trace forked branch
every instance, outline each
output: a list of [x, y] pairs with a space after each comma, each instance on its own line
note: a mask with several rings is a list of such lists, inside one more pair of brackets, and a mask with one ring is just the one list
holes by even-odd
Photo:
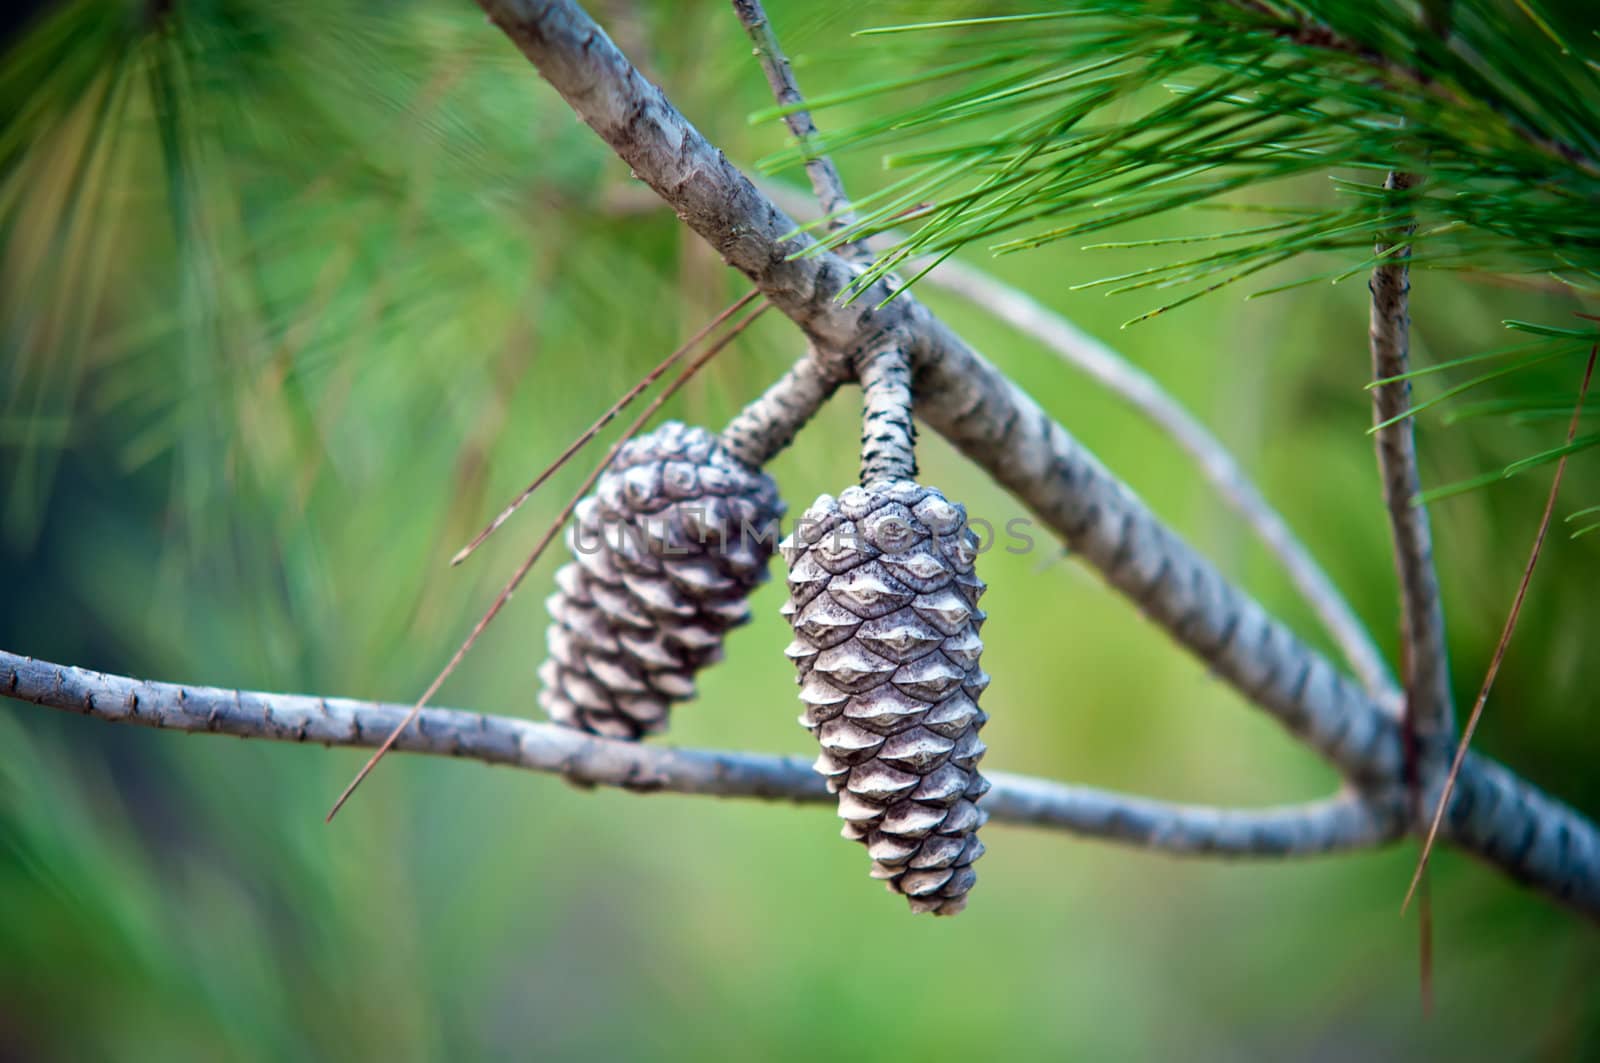
[[[1196, 809], [1035, 780], [998, 776], [984, 804], [996, 819], [1072, 830], [1178, 852], [1238, 855], [1286, 855], [1376, 845], [1403, 832], [1403, 750], [1398, 724], [1376, 700], [1226, 579], [1043, 410], [908, 294], [888, 303], [882, 284], [847, 305], [838, 298], [856, 271], [834, 254], [805, 254], [812, 241], [791, 235], [795, 225], [650, 85], [578, 7], [557, 0], [479, 0], [575, 110], [634, 171], [806, 334], [819, 351], [865, 351], [894, 335], [909, 359], [919, 416], [1010, 491], [1178, 643], [1345, 774], [1352, 785], [1344, 796], [1311, 806], [1259, 811]], [[820, 779], [798, 760], [749, 754], [669, 749], [596, 738], [553, 726], [442, 710], [421, 711], [413, 728], [398, 729], [407, 707], [165, 685], [55, 666], [0, 652], [0, 694], [107, 720], [184, 730], [353, 746], [377, 746], [391, 733], [398, 750], [472, 757], [630, 789], [822, 801], [830, 799]], [[1440, 823], [1441, 836], [1591, 918], [1600, 918], [1600, 833], [1590, 821], [1487, 759], [1468, 754]], [[814, 409], [818, 381], [796, 371], [771, 388], [761, 401], [775, 411]], [[758, 426], [736, 433], [756, 456], [791, 429]]]
[[[1064, 541], [1182, 645], [1368, 793], [1389, 792], [1402, 780], [1404, 761], [1397, 724], [1379, 703], [1235, 586], [1156, 518], [1145, 504], [1027, 396], [907, 294], [886, 303], [889, 292], [881, 283], [846, 305], [838, 300], [855, 271], [835, 255], [814, 252], [810, 239], [715, 148], [620, 53], [597, 25], [574, 4], [557, 0], [479, 0], [480, 5], [591, 128], [694, 229], [824, 350], [860, 350], [894, 329], [908, 340], [920, 416], [1058, 532]], [[1585, 818], [1482, 758], [1468, 757], [1446, 818], [1451, 837], [1483, 859], [1592, 916], [1600, 914], [1600, 832]]]
[[[1277, 558], [1297, 590], [1337, 646], [1367, 692], [1398, 718], [1401, 698], [1391, 671], [1364, 624], [1321, 566], [1220, 440], [1152, 377], [1107, 344], [1095, 338], [1027, 294], [953, 257], [925, 274], [922, 284], [956, 294], [1046, 347], [1067, 364], [1082, 371], [1172, 439], [1188, 455], [1225, 504], [1247, 524], [1270, 553]], [[759, 186], [785, 211], [805, 219], [813, 208], [800, 190], [774, 181]], [[907, 268], [920, 274], [931, 262], [913, 259]]]

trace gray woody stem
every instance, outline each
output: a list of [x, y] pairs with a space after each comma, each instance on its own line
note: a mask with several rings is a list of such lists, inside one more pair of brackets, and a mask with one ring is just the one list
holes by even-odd
[[[733, 0], [733, 7], [751, 40], [774, 97], [781, 106], [792, 108], [784, 117], [785, 123], [806, 154], [805, 170], [822, 211], [829, 219], [825, 225], [829, 231], [844, 229], [855, 222], [837, 167], [826, 154], [814, 154], [811, 147], [818, 134], [809, 111], [800, 106], [805, 102], [794, 79], [791, 65], [782, 48], [759, 0]], [[840, 248], [846, 256], [858, 260], [869, 256], [864, 246], [858, 243], [847, 243]]]
[[[1025, 777], [996, 774], [983, 806], [996, 821], [1054, 829], [1180, 854], [1279, 857], [1375, 847], [1402, 836], [1403, 822], [1396, 805], [1345, 795], [1325, 801], [1277, 808], [1228, 810], [1167, 803]], [[739, 752], [680, 749], [600, 738], [555, 725], [446, 709], [426, 709], [395, 743], [396, 751], [452, 756], [565, 776], [572, 781], [632, 790], [833, 804], [837, 799], [804, 759]], [[0, 696], [101, 719], [178, 731], [361, 748], [377, 747], [409, 711], [409, 706], [297, 695], [271, 694], [152, 682], [57, 665], [0, 651]]]
[[915, 429], [912, 417], [911, 366], [901, 342], [891, 342], [861, 355], [858, 372], [863, 392], [863, 408], [860, 479], [863, 485], [900, 480], [914, 480], [917, 473], [914, 445]]
[[759, 397], [747, 405], [721, 433], [721, 443], [732, 455], [758, 469], [792, 442], [798, 432], [833, 394], [848, 375], [848, 367], [839, 359], [828, 358], [813, 349], [809, 351]]
[[[1399, 587], [1406, 739], [1415, 761], [1412, 769], [1423, 782], [1446, 769], [1453, 735], [1453, 710], [1442, 602], [1433, 557], [1427, 509], [1416, 502], [1420, 480], [1412, 419], [1406, 417], [1376, 431], [1375, 447], [1391, 534]], [[1383, 257], [1371, 275], [1369, 341], [1374, 381], [1383, 381], [1409, 372], [1409, 246], [1380, 241], [1375, 252]], [[1382, 424], [1405, 413], [1410, 407], [1410, 381], [1394, 380], [1372, 388], [1374, 423]], [[1416, 182], [1409, 174], [1389, 173], [1384, 188], [1402, 194]]]
[[[563, 0], [479, 0], [480, 5], [590, 127], [693, 228], [824, 350], [858, 350], [894, 329], [909, 337], [919, 416], [1011, 491], [1162, 628], [1248, 698], [1367, 790], [1390, 790], [1401, 780], [1403, 758], [1397, 724], [1372, 697], [1225, 579], [1029, 398], [908, 294], [880, 306], [889, 293], [881, 283], [846, 305], [837, 298], [852, 276], [852, 267], [833, 254], [796, 255], [812, 245], [804, 236], [788, 238], [795, 225], [644, 79], [582, 10]], [[1600, 915], [1600, 832], [1584, 817], [1482, 758], [1469, 758], [1447, 819], [1452, 837], [1480, 858], [1591, 915]]]

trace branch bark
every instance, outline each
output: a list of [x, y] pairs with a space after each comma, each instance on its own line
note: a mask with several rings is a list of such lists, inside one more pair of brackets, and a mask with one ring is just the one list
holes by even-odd
[[1359, 687], [1272, 618], [1162, 524], [1138, 498], [1029, 398], [908, 294], [878, 306], [890, 293], [880, 284], [848, 305], [837, 300], [855, 271], [836, 255], [803, 254], [813, 243], [785, 216], [633, 69], [594, 23], [571, 3], [483, 0], [482, 5], [534, 61], [585, 121], [696, 230], [824, 350], [858, 351], [875, 346], [896, 329], [910, 339], [919, 415], [1059, 532], [1068, 544], [1185, 646], [1352, 778], [1379, 785], [1399, 777], [1400, 757], [1397, 726]]
[[[1059, 830], [1182, 855], [1287, 857], [1375, 847], [1393, 841], [1404, 832], [1397, 805], [1350, 794], [1308, 804], [1251, 810], [1174, 804], [997, 772], [982, 805], [994, 821]], [[395, 740], [394, 751], [456, 757], [563, 776], [574, 782], [629, 790], [830, 804], [837, 800], [805, 759], [739, 752], [674, 748], [601, 738], [554, 725], [448, 709], [427, 709]], [[0, 696], [108, 721], [187, 732], [343, 747], [377, 748], [409, 712], [411, 706], [299, 695], [274, 694], [152, 682], [49, 663], [0, 651]]]
[[[796, 226], [644, 79], [586, 14], [562, 0], [478, 0], [488, 14], [590, 127], [693, 228], [823, 349], [855, 352], [895, 329], [909, 337], [919, 415], [1056, 530], [1064, 541], [1181, 644], [1367, 792], [1387, 791], [1402, 779], [1403, 756], [1397, 724], [1374, 699], [1277, 621], [1160, 522], [1145, 504], [1023, 393], [908, 294], [884, 304], [890, 293], [881, 283], [847, 305], [837, 299], [853, 274], [850, 265], [793, 232]], [[1462, 827], [1451, 836], [1485, 860], [1590, 914], [1600, 914], [1600, 832], [1583, 817], [1488, 762], [1477, 760], [1463, 770], [1463, 787], [1493, 805], [1459, 813]]]

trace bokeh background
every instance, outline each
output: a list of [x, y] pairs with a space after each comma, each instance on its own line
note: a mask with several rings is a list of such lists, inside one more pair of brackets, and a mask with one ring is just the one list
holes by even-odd
[[[470, 3], [77, 2], [14, 10], [0, 81], [0, 642], [14, 652], [157, 679], [410, 701], [443, 662], [585, 470], [569, 468], [469, 566], [448, 570], [447, 557], [600, 409], [740, 291], [737, 277], [647, 196]], [[1594, 929], [1453, 852], [1435, 860], [1438, 1013], [1419, 1019], [1416, 921], [1396, 915], [1416, 847], [1293, 863], [1199, 863], [994, 824], [972, 908], [955, 921], [917, 918], [875, 885], [829, 809], [574, 790], [553, 779], [422, 757], [390, 758], [330, 828], [321, 817], [366, 754], [162, 734], [0, 702], [0, 1059], [591, 1058], [1568, 1059], [1600, 1055], [1600, 940]], [[1234, 449], [1394, 653], [1394, 581], [1368, 437], [1365, 286], [1357, 279], [1248, 302], [1227, 291], [1119, 333], [1146, 302], [1068, 291], [1070, 284], [1155, 261], [1162, 251], [1086, 252], [1058, 246], [1002, 260], [966, 255], [1102, 336], [1163, 381]], [[1321, 796], [1337, 778], [1041, 536], [1032, 554], [987, 554], [989, 766], [1194, 801], [1250, 805]], [[1600, 814], [1593, 605], [1600, 535], [1572, 541], [1556, 526], [1478, 744], [1591, 814]], [[1164, 438], [1043, 348], [928, 287], [923, 296], [1134, 486], [1158, 512], [1318, 646], [1327, 644], [1281, 574]], [[747, 120], [767, 102], [764, 80], [725, 4], [609, 0], [594, 13], [703, 131], [746, 167], [785, 143], [781, 126]], [[1458, 698], [1470, 704], [1511, 598], [1548, 484], [1549, 468], [1435, 507]], [[684, 744], [804, 753], [775, 580], [671, 735]], [[811, 93], [916, 71], [927, 54], [849, 36], [864, 26], [990, 9], [972, 4], [781, 2], [769, 7]], [[1568, 321], [1576, 300], [1525, 286], [1420, 272], [1413, 288], [1420, 365], [1507, 343], [1501, 318]], [[554, 556], [544, 563], [437, 700], [531, 717]], [[797, 334], [771, 314], [670, 404], [670, 415], [717, 428], [801, 351]], [[1561, 442], [1561, 417], [1447, 423], [1431, 414], [1419, 426], [1427, 483], [1445, 484]], [[793, 510], [852, 481], [856, 412], [846, 394], [772, 467]], [[928, 432], [923, 476], [1000, 527], [1023, 510]], [[1600, 472], [1575, 460], [1558, 516], [1600, 501]], [[887, 181], [873, 153], [839, 160], [858, 192]], [[1130, 239], [1216, 226], [1185, 214], [1125, 230]], [[1570, 397], [1580, 364], [1568, 358], [1537, 385]], [[835, 126], [873, 113], [865, 101], [818, 115]], [[1307, 260], [1279, 268], [1262, 286], [1325, 267]]]

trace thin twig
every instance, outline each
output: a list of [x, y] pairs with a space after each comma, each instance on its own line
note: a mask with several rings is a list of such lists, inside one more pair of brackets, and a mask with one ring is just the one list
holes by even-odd
[[[1402, 836], [1405, 823], [1397, 802], [1347, 792], [1318, 802], [1256, 809], [1230, 809], [1178, 804], [1006, 773], [993, 773], [982, 806], [995, 821], [1069, 832], [1177, 855], [1200, 857], [1283, 858], [1374, 848]], [[686, 749], [603, 738], [552, 724], [446, 709], [427, 709], [394, 745], [395, 751], [463, 758], [560, 775], [574, 782], [621, 788], [637, 793], [658, 792], [831, 804], [836, 800], [806, 759], [731, 751]], [[343, 747], [370, 747], [411, 711], [403, 705], [159, 683], [62, 666], [0, 651], [0, 696], [112, 722], [181, 731]]]
[[616, 416], [716, 328], [744, 307], [759, 294], [753, 289], [724, 310], [648, 373], [622, 396], [579, 436], [478, 534], [451, 559], [452, 566], [461, 564], [494, 533], [552, 476], [580, 451]]
[[[751, 40], [774, 97], [781, 106], [790, 108], [783, 120], [804, 151], [806, 173], [827, 221], [826, 228], [830, 233], [850, 227], [856, 222], [839, 173], [829, 155], [811, 151], [818, 132], [793, 75], [792, 67], [759, 0], [732, 0], [732, 6]], [[852, 241], [839, 247], [842, 254], [856, 260], [869, 259], [870, 255], [862, 241]]]
[[[1402, 712], [1403, 770], [1413, 823], [1424, 815], [1424, 781], [1433, 777], [1455, 724], [1443, 606], [1433, 555], [1429, 514], [1419, 500], [1421, 485], [1413, 419], [1399, 416], [1410, 407], [1410, 307], [1409, 240], [1415, 224], [1407, 222], [1390, 239], [1379, 239], [1374, 250], [1380, 260], [1370, 277], [1369, 342], [1373, 380], [1387, 382], [1372, 387], [1375, 451], [1392, 543], [1400, 606], [1401, 670], [1405, 693]], [[1431, 1012], [1433, 972], [1431, 893], [1423, 891], [1419, 924], [1419, 979], [1424, 1016]], [[1386, 176], [1384, 189], [1403, 195], [1420, 182], [1411, 174], [1392, 172]]]
[[595, 467], [577, 492], [572, 496], [459, 648], [408, 713], [346, 787], [325, 817], [325, 822], [330, 822], [361, 783], [393, 746], [401, 734], [416, 718], [509, 600], [533, 566], [556, 537], [579, 503], [592, 487], [620, 450], [679, 389], [769, 307], [770, 303], [763, 300], [706, 350], [687, 365], [629, 426]]
[[[1399, 242], [1410, 230], [1400, 231], [1394, 244], [1380, 240], [1376, 251], [1385, 258], [1371, 273], [1369, 339], [1373, 380], [1389, 382], [1371, 388], [1374, 424], [1386, 426], [1375, 430], [1375, 449], [1393, 548], [1400, 602], [1402, 679], [1405, 692], [1404, 722], [1408, 738], [1408, 769], [1414, 782], [1428, 773], [1432, 758], [1441, 755], [1454, 726], [1442, 603], [1433, 557], [1431, 531], [1426, 508], [1416, 501], [1421, 489], [1413, 419], [1401, 416], [1410, 408], [1410, 381], [1402, 378], [1410, 369], [1409, 247]], [[1384, 187], [1401, 194], [1416, 183], [1410, 175], [1391, 173]]]
[[[1472, 711], [1463, 730], [1437, 802], [1419, 860], [1402, 904], [1402, 914], [1406, 911], [1425, 873], [1443, 818], [1486, 703], [1516, 627], [1522, 606], [1550, 524], [1569, 455], [1564, 453], [1558, 461], [1536, 537], [1519, 583], [1512, 605]], [[1589, 389], [1600, 344], [1590, 350], [1567, 435], [1567, 446], [1571, 445], [1576, 435], [1585, 398]]]
[[[1442, 600], [1432, 556], [1430, 523], [1420, 500], [1420, 475], [1412, 420], [1390, 423], [1393, 402], [1409, 407], [1409, 383], [1395, 382], [1374, 389], [1374, 415], [1382, 425], [1375, 446], [1389, 516], [1401, 597], [1402, 645], [1404, 770], [1410, 820], [1418, 823], [1423, 813], [1425, 780], [1432, 779], [1439, 753], [1454, 726], [1453, 693], [1450, 686]], [[1410, 370], [1409, 259], [1415, 222], [1412, 218], [1403, 229], [1408, 243], [1397, 250], [1378, 240], [1374, 254], [1380, 259], [1370, 281], [1369, 342], [1375, 380], [1401, 376]], [[1423, 1018], [1432, 1016], [1434, 995], [1432, 892], [1424, 875], [1419, 904], [1418, 939], [1419, 996]], [[1423, 26], [1443, 42], [1450, 38], [1451, 0], [1423, 0]], [[1403, 193], [1421, 182], [1416, 174], [1387, 173], [1384, 188]], [[1395, 497], [1394, 488], [1410, 491], [1407, 497]], [[1383, 306], [1386, 294], [1396, 302], [1390, 309]]]

